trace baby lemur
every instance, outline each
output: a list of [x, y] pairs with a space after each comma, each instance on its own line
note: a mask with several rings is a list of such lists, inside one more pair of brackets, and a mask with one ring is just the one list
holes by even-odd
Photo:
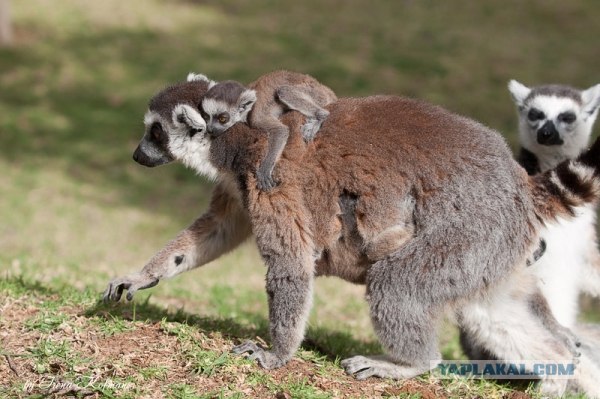
[[[373, 376], [396, 379], [413, 377], [435, 367], [440, 358], [435, 328], [448, 307], [461, 307], [461, 322], [473, 329], [481, 327], [478, 304], [487, 299], [501, 299], [519, 271], [526, 270], [525, 261], [537, 248], [543, 224], [559, 216], [568, 217], [600, 196], [600, 141], [574, 161], [565, 162], [545, 173], [530, 177], [514, 160], [502, 136], [478, 123], [424, 102], [393, 96], [340, 99], [331, 105], [317, 145], [306, 146], [299, 134], [291, 134], [277, 171], [286, 184], [262, 194], [254, 183], [254, 170], [269, 144], [264, 132], [239, 122], [220, 137], [177, 127], [177, 108], [199, 104], [210, 85], [208, 81], [183, 82], [154, 96], [145, 118], [146, 131], [135, 153], [139, 164], [152, 167], [177, 159], [218, 181], [208, 210], [151, 259], [141, 271], [110, 281], [104, 299], [118, 301], [125, 291], [129, 300], [137, 290], [150, 287], [162, 280], [203, 265], [229, 251], [252, 235], [265, 263], [271, 349], [248, 342], [234, 348], [235, 353], [249, 352], [266, 369], [281, 367], [290, 360], [302, 342], [311, 305], [314, 280], [319, 275], [335, 276], [366, 286], [372, 324], [386, 353], [382, 356], [355, 356], [341, 362], [347, 373], [361, 379]], [[544, 312], [544, 297], [531, 295], [527, 285], [523, 298], [535, 305], [522, 307], [517, 323], [523, 333], [503, 335], [501, 359], [548, 360], [557, 363], [573, 363], [574, 347], [538, 316]], [[583, 357], [573, 376], [582, 390], [600, 397], [599, 378]], [[388, 240], [372, 257], [365, 251], [389, 232], [405, 232], [403, 240]], [[540, 376], [545, 394], [562, 395], [567, 384], [554, 384], [550, 376]], [[281, 118], [293, 133], [299, 131], [304, 117], [291, 111]]]
[[278, 118], [287, 110], [296, 110], [308, 118], [302, 128], [303, 137], [307, 141], [312, 140], [329, 113], [324, 107], [338, 99], [333, 91], [310, 76], [288, 71], [275, 71], [262, 76], [247, 87], [235, 81], [220, 82], [211, 87], [204, 97], [202, 103], [202, 114], [207, 124], [208, 133], [219, 135], [238, 122], [247, 122], [251, 127], [265, 131], [268, 136], [268, 149], [256, 173], [258, 187], [264, 191], [274, 188], [276, 183], [273, 177], [273, 170], [288, 140], [289, 130]]

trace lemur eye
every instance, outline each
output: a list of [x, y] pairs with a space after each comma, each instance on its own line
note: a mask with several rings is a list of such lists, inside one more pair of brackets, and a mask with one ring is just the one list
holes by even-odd
[[183, 114], [179, 114], [177, 117], [177, 121], [182, 124], [185, 123], [185, 118]]
[[161, 137], [163, 131], [162, 126], [160, 123], [156, 122], [151, 126], [150, 133], [151, 135], [154, 140], [159, 141]]
[[224, 124], [228, 122], [229, 120], [229, 115], [228, 115], [224, 113], [218, 116], [218, 121], [222, 124]]
[[528, 113], [528, 119], [533, 122], [534, 121], [541, 120], [545, 118], [545, 113], [535, 108], [532, 108]]
[[559, 114], [558, 119], [561, 122], [568, 124], [570, 124], [576, 121], [577, 117], [576, 116], [573, 112], [566, 112]]

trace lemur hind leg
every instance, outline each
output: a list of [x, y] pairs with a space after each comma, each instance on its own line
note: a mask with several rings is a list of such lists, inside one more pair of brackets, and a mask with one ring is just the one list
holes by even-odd
[[306, 88], [302, 86], [282, 86], [277, 89], [276, 94], [280, 101], [290, 109], [298, 111], [307, 117], [307, 121], [301, 128], [302, 134], [305, 141], [309, 141], [313, 140], [320, 127], [323, 122], [329, 115], [330, 112], [318, 105], [312, 97], [310, 92], [310, 88]]
[[341, 363], [347, 373], [361, 379], [373, 376], [384, 378], [412, 378], [437, 366], [441, 358], [437, 345], [437, 324], [443, 310], [429, 300], [428, 295], [420, 296], [418, 292], [428, 288], [419, 286], [424, 280], [417, 281], [411, 280], [421, 278], [414, 273], [409, 272], [410, 267], [406, 267], [400, 257], [390, 256], [375, 263], [369, 271], [367, 278], [367, 295], [373, 325], [387, 356], [373, 357], [356, 356], [345, 360]]
[[[472, 352], [471, 356], [485, 356], [476, 360], [488, 360], [493, 359], [510, 362], [519, 361], [548, 361], [560, 364], [574, 365], [577, 373], [580, 354], [579, 341], [571, 332], [560, 326], [551, 313], [545, 299], [538, 290], [535, 277], [529, 273], [529, 268], [514, 272], [509, 279], [491, 289], [479, 298], [475, 298], [466, 303], [461, 304], [457, 317], [461, 329], [462, 339], [468, 342]], [[553, 379], [549, 376], [540, 376], [539, 390], [550, 396], [561, 396], [567, 388], [567, 380]]]

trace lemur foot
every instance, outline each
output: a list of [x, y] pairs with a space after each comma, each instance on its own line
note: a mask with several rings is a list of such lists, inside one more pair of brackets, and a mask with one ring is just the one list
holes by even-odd
[[556, 335], [563, 341], [567, 348], [572, 354], [574, 358], [574, 362], [578, 364], [578, 360], [581, 355], [581, 342], [578, 336], [569, 329], [561, 326], [560, 328], [555, 331]]
[[321, 126], [322, 120], [314, 118], [308, 118], [305, 123], [301, 128], [302, 136], [305, 142], [309, 142], [313, 140]]
[[374, 377], [398, 379], [412, 378], [429, 370], [428, 368], [420, 368], [401, 366], [394, 363], [386, 359], [386, 356], [372, 356], [368, 357], [362, 356], [356, 356], [343, 360], [340, 364], [348, 374], [359, 380], [363, 380], [370, 377]]
[[121, 298], [123, 291], [127, 289], [127, 300], [131, 301], [136, 291], [152, 287], [158, 284], [159, 279], [143, 273], [135, 273], [128, 276], [117, 278], [109, 282], [108, 286], [103, 295], [103, 301], [106, 303], [112, 301], [118, 302]]
[[269, 191], [276, 187], [278, 183], [274, 179], [271, 172], [262, 170], [260, 167], [256, 174], [258, 188], [262, 191]]
[[276, 355], [272, 351], [268, 351], [260, 347], [251, 341], [246, 341], [246, 342], [233, 348], [232, 351], [235, 354], [243, 354], [248, 353], [247, 358], [251, 360], [257, 360], [260, 366], [266, 369], [273, 369], [278, 368], [286, 364], [288, 360], [283, 359]]

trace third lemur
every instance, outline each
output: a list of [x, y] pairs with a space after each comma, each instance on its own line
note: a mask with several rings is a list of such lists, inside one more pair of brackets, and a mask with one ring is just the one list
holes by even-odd
[[[546, 244], [546, 253], [532, 266], [522, 269], [517, 276], [505, 284], [505, 289], [479, 303], [470, 305], [468, 310], [459, 315], [461, 327], [461, 343], [469, 359], [507, 359], [506, 354], [515, 353], [515, 348], [531, 348], [535, 345], [545, 347], [545, 343], [527, 338], [532, 334], [531, 328], [523, 322], [527, 314], [540, 314], [540, 306], [548, 308], [549, 313], [561, 325], [556, 325], [552, 317], [540, 315], [542, 320], [550, 321], [546, 328], [560, 333], [566, 327], [573, 330], [581, 342], [580, 350], [586, 359], [586, 369], [598, 375], [600, 359], [595, 348], [600, 339], [598, 326], [577, 323], [579, 292], [584, 291], [597, 296], [600, 292], [600, 255], [597, 248], [595, 221], [595, 210], [592, 203], [578, 208], [571, 218], [558, 217], [553, 221], [547, 221], [540, 235]], [[564, 161], [573, 160], [587, 147], [600, 104], [600, 84], [582, 92], [566, 86], [550, 85], [529, 88], [513, 80], [509, 84], [509, 89], [518, 108], [521, 148], [518, 160], [530, 175], [540, 176], [548, 173]]]
[[272, 189], [276, 184], [272, 176], [274, 167], [282, 153], [288, 139], [289, 128], [279, 121], [279, 117], [287, 110], [297, 110], [308, 118], [302, 129], [303, 138], [307, 141], [312, 140], [329, 113], [324, 107], [337, 100], [335, 93], [312, 77], [304, 74], [286, 71], [276, 71], [264, 75], [246, 87], [235, 81], [226, 81], [215, 84], [206, 94], [202, 102], [203, 117], [206, 121], [208, 130], [213, 136], [221, 134], [237, 122], [247, 122], [251, 127], [263, 130], [268, 134], [268, 150], [257, 171], [257, 186], [264, 191]]
[[[600, 84], [582, 91], [564, 85], [546, 85], [529, 88], [512, 79], [508, 86], [517, 107], [519, 119], [519, 135], [521, 148], [518, 160], [530, 175], [546, 172], [565, 160], [574, 159], [587, 147], [600, 104]], [[542, 236], [547, 244], [547, 254], [533, 267], [532, 272], [538, 277], [540, 289], [547, 300], [557, 320], [564, 326], [572, 328], [575, 324], [578, 313], [578, 299], [580, 290], [596, 296], [600, 294], [600, 253], [598, 252], [595, 226], [596, 212], [591, 204], [580, 210], [576, 217], [568, 220], [560, 218], [554, 223], [550, 223]]]

